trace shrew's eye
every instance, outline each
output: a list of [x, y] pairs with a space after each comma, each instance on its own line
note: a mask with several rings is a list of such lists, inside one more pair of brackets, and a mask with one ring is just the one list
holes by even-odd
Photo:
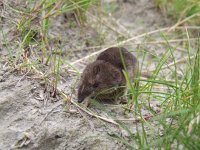
[[97, 88], [98, 87], [98, 83], [94, 83], [93, 86], [93, 88]]

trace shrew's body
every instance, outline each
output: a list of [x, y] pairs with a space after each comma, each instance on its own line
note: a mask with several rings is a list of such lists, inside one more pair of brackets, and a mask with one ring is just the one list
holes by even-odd
[[138, 64], [136, 57], [124, 48], [120, 47], [112, 47], [99, 54], [96, 60], [96, 61], [93, 62], [87, 65], [83, 72], [81, 76], [80, 84], [78, 90], [78, 102], [82, 102], [86, 97], [92, 97], [96, 99], [105, 100], [114, 100], [118, 98], [123, 95], [126, 89], [126, 80], [122, 70], [127, 71], [127, 72], [130, 78], [130, 79], [134, 80], [135, 75], [137, 71], [137, 62]]

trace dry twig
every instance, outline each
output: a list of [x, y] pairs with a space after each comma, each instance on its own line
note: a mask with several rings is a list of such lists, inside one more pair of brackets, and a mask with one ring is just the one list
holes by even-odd
[[198, 16], [199, 18], [200, 14], [200, 13], [196, 13], [186, 18], [181, 21], [177, 22], [175, 25], [170, 28], [169, 28], [168, 32], [169, 32], [175, 29], [180, 25], [184, 23], [193, 18]]
[[[83, 111], [92, 116], [98, 119], [100, 119], [109, 123], [111, 123], [115, 125], [120, 125], [118, 123], [111, 118], [107, 118], [97, 115], [96, 114], [89, 111], [82, 107], [72, 100], [70, 100], [70, 102]], [[68, 96], [63, 92], [60, 93], [64, 96], [64, 98], [68, 100]]]
[[[131, 38], [127, 39], [116, 44], [111, 45], [108, 47], [106, 47], [89, 55], [75, 61], [70, 64], [72, 65], [76, 65], [76, 64], [88, 59], [91, 57], [96, 55], [102, 52], [108, 48], [111, 47], [117, 47], [132, 41], [137, 39], [140, 38], [145, 37], [145, 36], [160, 32], [164, 31], [168, 31], [171, 27], [165, 27], [167, 28], [163, 28], [155, 30], [145, 33], [141, 34], [137, 36], [135, 36]], [[194, 27], [196, 30], [196, 27], [190, 26], [186, 27], [189, 29], [193, 29]], [[174, 29], [185, 29], [185, 27], [177, 27]], [[61, 68], [65, 68], [69, 66], [67, 65], [66, 65]]]

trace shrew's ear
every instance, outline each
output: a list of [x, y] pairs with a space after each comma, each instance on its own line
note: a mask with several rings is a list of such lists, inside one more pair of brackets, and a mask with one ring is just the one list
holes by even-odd
[[98, 65], [94, 66], [93, 71], [93, 72], [96, 76], [100, 71], [100, 67], [101, 66]]

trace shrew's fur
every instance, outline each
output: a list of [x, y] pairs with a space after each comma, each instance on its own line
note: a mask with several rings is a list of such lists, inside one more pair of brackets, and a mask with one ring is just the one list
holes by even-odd
[[136, 57], [124, 48], [120, 47], [112, 47], [99, 54], [99, 55], [95, 61], [87, 65], [82, 74], [78, 90], [78, 102], [82, 102], [85, 98], [90, 96], [91, 97], [98, 99], [108, 100], [115, 99], [123, 95], [126, 89], [126, 80], [123, 73], [123, 70], [127, 71], [130, 78], [133, 80], [137, 70], [137, 61]]

